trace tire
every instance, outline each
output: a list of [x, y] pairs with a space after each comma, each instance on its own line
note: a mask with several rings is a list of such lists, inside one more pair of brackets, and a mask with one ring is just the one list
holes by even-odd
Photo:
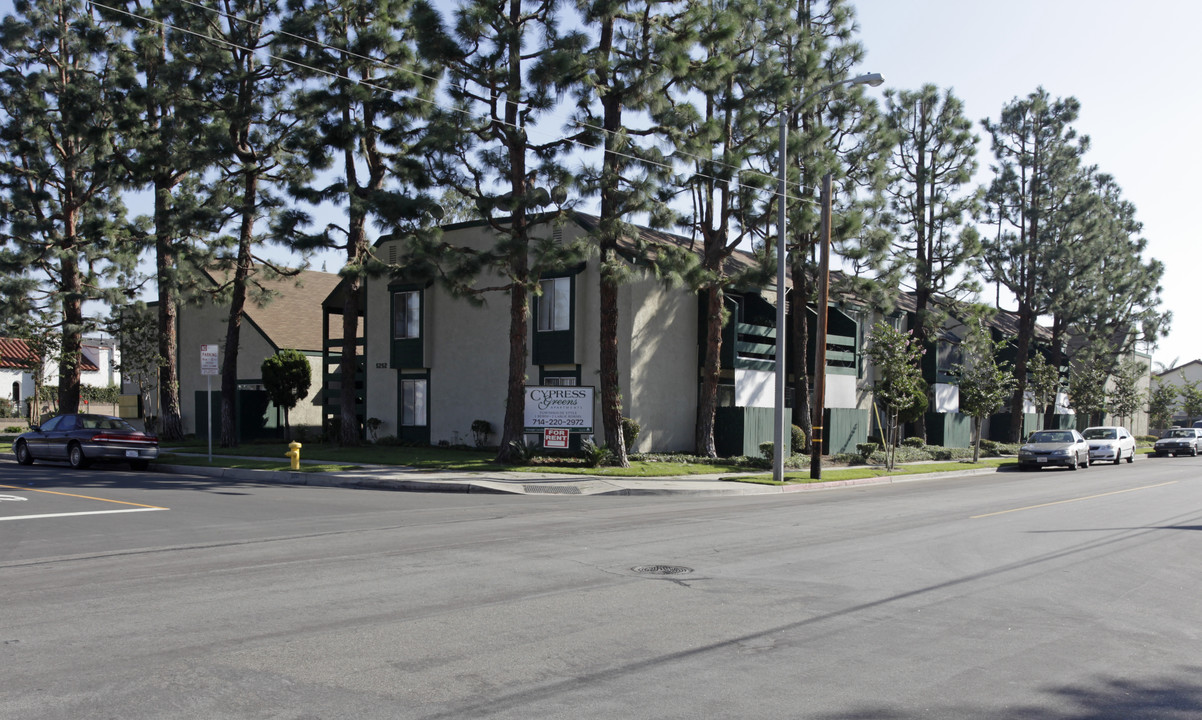
[[14, 449], [17, 461], [20, 465], [32, 465], [34, 461], [33, 457], [24, 441], [22, 441], [17, 443]]
[[133, 460], [129, 463], [132, 471], [144, 471], [148, 469], [149, 465], [149, 461], [145, 460]]
[[1116, 457], [1114, 461], [1114, 465], [1119, 465], [1123, 459], [1122, 455], [1121, 448], [1116, 452]]
[[90, 461], [85, 457], [80, 443], [72, 443], [68, 449], [68, 461], [71, 467], [77, 469], [82, 469], [90, 466]]
[[1134, 449], [1133, 449], [1126, 459], [1127, 463], [1131, 464], [1134, 460]]
[[1073, 462], [1069, 466], [1070, 471], [1077, 471], [1080, 466], [1080, 459], [1079, 454], [1075, 454], [1073, 458]]
[[1198, 454], [1198, 449], [1196, 445], [1192, 449], [1191, 453], [1191, 457], [1196, 457]]

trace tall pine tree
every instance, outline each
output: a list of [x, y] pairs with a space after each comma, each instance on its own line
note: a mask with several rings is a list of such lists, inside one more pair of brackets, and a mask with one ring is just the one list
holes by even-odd
[[0, 155], [0, 312], [8, 319], [43, 317], [42, 328], [60, 334], [58, 405], [61, 412], [76, 412], [80, 399], [82, 336], [96, 327], [97, 321], [85, 314], [85, 302], [96, 300], [116, 305], [134, 284], [131, 278], [138, 254], [124, 230], [124, 209], [119, 194], [128, 177], [120, 161], [119, 129], [131, 125], [134, 115], [119, 88], [130, 73], [113, 38], [112, 28], [95, 17], [87, 3], [76, 0], [16, 1], [15, 16], [6, 17], [0, 29], [0, 141], [6, 150]]

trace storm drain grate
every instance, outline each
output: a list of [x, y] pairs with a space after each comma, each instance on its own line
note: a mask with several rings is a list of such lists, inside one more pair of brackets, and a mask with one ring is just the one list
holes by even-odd
[[632, 571], [640, 574], [659, 575], [677, 575], [691, 573], [693, 569], [683, 566], [661, 565], [644, 565], [632, 568]]
[[561, 494], [576, 495], [582, 494], [579, 487], [570, 485], [524, 485], [525, 493]]

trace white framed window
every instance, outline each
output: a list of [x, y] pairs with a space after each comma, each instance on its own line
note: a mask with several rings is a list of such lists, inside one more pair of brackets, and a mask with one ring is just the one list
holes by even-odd
[[403, 291], [393, 293], [393, 307], [394, 339], [415, 339], [420, 337], [421, 329], [420, 317], [421, 309], [421, 291]]
[[427, 425], [427, 402], [428, 380], [423, 379], [405, 379], [401, 381], [402, 409], [401, 426], [416, 426], [423, 427]]
[[543, 385], [548, 386], [577, 386], [577, 381], [575, 377], [559, 376], [561, 377], [545, 377], [543, 381]]
[[537, 330], [541, 332], [554, 331], [565, 331], [571, 329], [571, 277], [560, 277], [540, 281], [542, 293], [537, 304], [538, 308]]

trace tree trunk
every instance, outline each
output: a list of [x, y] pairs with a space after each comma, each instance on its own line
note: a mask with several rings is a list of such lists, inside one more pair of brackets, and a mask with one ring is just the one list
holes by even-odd
[[59, 379], [58, 402], [60, 413], [74, 413], [79, 411], [82, 353], [81, 355], [83, 321], [82, 300], [82, 279], [74, 251], [74, 223], [72, 218], [67, 220], [68, 247], [61, 264], [62, 280], [63, 338], [59, 361]]
[[1034, 318], [1029, 305], [1020, 302], [1019, 311], [1019, 327], [1016, 348], [1016, 355], [1014, 371], [1014, 376], [1016, 380], [1015, 388], [1011, 401], [1011, 410], [1009, 442], [1016, 443], [1021, 441], [1027, 381], [1026, 375], [1031, 339], [1034, 329]]
[[[793, 341], [793, 349], [790, 361], [793, 377], [794, 401], [792, 411], [792, 424], [801, 428], [805, 436], [804, 452], [810, 455], [813, 436], [810, 383], [808, 368], [808, 300], [810, 296], [809, 278], [802, 265], [795, 265], [791, 268], [792, 286], [792, 299], [791, 330]], [[778, 301], [785, 302], [783, 296]]]
[[506, 403], [503, 430], [496, 460], [500, 462], [515, 462], [520, 456], [512, 445], [523, 442], [528, 322], [529, 318], [528, 291], [525, 282], [515, 282], [511, 292], [510, 319], [510, 336]]
[[239, 443], [235, 415], [237, 391], [237, 367], [240, 339], [240, 328], [244, 313], [251, 262], [251, 250], [257, 190], [257, 172], [247, 171], [244, 182], [237, 262], [233, 281], [231, 305], [227, 325], [221, 393], [222, 428], [220, 442], [220, 447], [236, 447]]
[[176, 257], [169, 231], [170, 224], [167, 218], [170, 211], [168, 200], [170, 195], [169, 182], [161, 178], [155, 180], [154, 214], [156, 231], [156, 272], [159, 283], [158, 302], [159, 328], [159, 382], [160, 410], [159, 435], [162, 440], [174, 441], [183, 439], [183, 432], [178, 369], [178, 324], [177, 320], [179, 299], [176, 262]]
[[695, 441], [695, 452], [701, 457], [717, 457], [714, 439], [714, 427], [717, 402], [717, 394], [720, 375], [720, 359], [722, 340], [722, 313], [724, 301], [724, 291], [720, 288], [711, 288], [706, 291], [706, 333], [700, 397], [698, 402]]

